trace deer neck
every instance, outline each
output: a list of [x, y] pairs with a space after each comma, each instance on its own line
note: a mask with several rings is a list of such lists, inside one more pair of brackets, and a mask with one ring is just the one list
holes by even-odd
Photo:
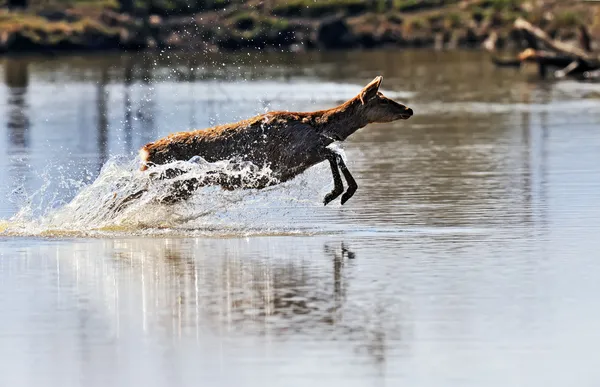
[[361, 101], [355, 98], [337, 107], [327, 111], [323, 114], [322, 125], [323, 125], [322, 130], [323, 135], [335, 141], [343, 141], [348, 137], [359, 129], [367, 125], [369, 123], [362, 113], [360, 107], [362, 106]]

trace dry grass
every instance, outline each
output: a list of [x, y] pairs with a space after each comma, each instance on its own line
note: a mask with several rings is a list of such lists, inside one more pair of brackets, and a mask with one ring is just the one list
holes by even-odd
[[86, 32], [93, 31], [109, 34], [115, 32], [98, 21], [88, 17], [72, 22], [62, 21], [52, 21], [34, 14], [18, 12], [2, 12], [0, 15], [0, 31], [5, 32], [28, 31], [45, 33], [46, 34], [62, 34], [66, 35], [79, 34]]

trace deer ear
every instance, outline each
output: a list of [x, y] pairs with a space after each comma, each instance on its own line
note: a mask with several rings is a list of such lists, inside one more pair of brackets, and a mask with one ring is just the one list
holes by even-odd
[[376, 95], [378, 91], [382, 81], [383, 77], [382, 76], [378, 76], [366, 86], [362, 90], [359, 95], [359, 99], [360, 99], [362, 104], [365, 104], [368, 100]]

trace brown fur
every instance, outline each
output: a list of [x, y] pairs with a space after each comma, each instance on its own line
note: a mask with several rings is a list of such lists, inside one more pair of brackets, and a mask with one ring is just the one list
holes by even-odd
[[[174, 133], [164, 138], [145, 145], [140, 151], [143, 171], [154, 165], [164, 164], [177, 160], [188, 160], [197, 155], [210, 162], [233, 159], [252, 162], [255, 166], [269, 166], [278, 182], [284, 182], [296, 176], [312, 166], [326, 160], [336, 160], [331, 164], [337, 191], [340, 187], [335, 175], [334, 164], [338, 164], [347, 178], [345, 166], [340, 165], [341, 159], [333, 154], [326, 147], [335, 141], [343, 141], [354, 132], [370, 123], [385, 122], [409, 118], [412, 114], [412, 110], [385, 97], [378, 90], [383, 77], [377, 77], [355, 97], [341, 105], [330, 109], [311, 112], [291, 112], [281, 111], [265, 113], [246, 120], [201, 130]], [[266, 180], [252, 185], [252, 188], [262, 188], [273, 183]], [[226, 188], [227, 184], [216, 181]]]

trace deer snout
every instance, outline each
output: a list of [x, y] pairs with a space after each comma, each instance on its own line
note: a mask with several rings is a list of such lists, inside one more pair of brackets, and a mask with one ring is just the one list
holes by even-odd
[[411, 108], [405, 107], [405, 108], [401, 115], [401, 119], [403, 119], [405, 120], [409, 118], [413, 115], [413, 111]]

